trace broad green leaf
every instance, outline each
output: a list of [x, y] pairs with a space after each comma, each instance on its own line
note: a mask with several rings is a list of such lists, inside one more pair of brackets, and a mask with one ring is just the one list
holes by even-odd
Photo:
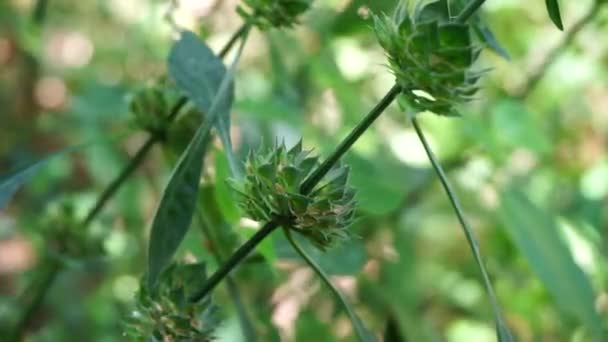
[[555, 25], [555, 26], [561, 30], [563, 30], [563, 25], [560, 12], [558, 0], [545, 0], [548, 13], [550, 18]]
[[329, 288], [344, 308], [350, 320], [356, 335], [361, 342], [372, 342], [376, 340], [373, 334], [366, 328], [361, 320], [357, 315], [354, 310], [346, 299], [336, 287], [332, 283], [327, 274], [323, 270], [300, 246], [295, 240], [292, 235], [289, 228], [284, 228], [284, 232], [287, 239], [296, 251], [317, 274]]
[[[168, 265], [187, 232], [190, 225], [197, 201], [200, 177], [203, 165], [203, 157], [210, 139], [210, 131], [217, 118], [229, 113], [231, 106], [233, 94], [233, 76], [246, 40], [246, 35], [242, 40], [237, 56], [234, 60], [229, 71], [225, 72], [221, 82], [217, 84], [214, 72], [207, 72], [210, 78], [205, 81], [203, 77], [194, 76], [195, 72], [205, 74], [205, 69], [196, 63], [192, 64], [192, 58], [209, 58], [209, 64], [217, 66], [217, 57], [203, 53], [207, 48], [191, 33], [185, 32], [172, 51], [169, 60], [169, 70], [173, 77], [180, 79], [186, 90], [191, 92], [197, 103], [206, 104], [207, 97], [199, 94], [214, 94], [213, 100], [209, 106], [205, 120], [197, 130], [192, 140], [181, 156], [165, 190], [153, 221], [150, 239], [148, 262], [148, 286], [153, 288], [160, 273]], [[188, 55], [188, 51], [192, 52], [195, 57]], [[188, 66], [193, 67], [188, 74]], [[196, 93], [196, 88], [201, 93]]]
[[24, 183], [28, 182], [33, 175], [55, 158], [60, 157], [75, 151], [76, 150], [90, 145], [91, 143], [85, 144], [69, 147], [55, 152], [40, 160], [18, 169], [6, 175], [0, 177], [0, 210], [4, 209], [14, 195]]
[[556, 303], [562, 310], [575, 316], [587, 326], [598, 338], [601, 334], [602, 323], [595, 310], [594, 303], [594, 293], [590, 283], [583, 272], [574, 261], [572, 256], [565, 243], [560, 237], [558, 229], [554, 219], [528, 199], [524, 194], [513, 191], [508, 191], [502, 194], [499, 216], [505, 228], [516, 245], [529, 263], [532, 269], [539, 277], [553, 297]]
[[[179, 87], [195, 104], [200, 111], [208, 115], [213, 101], [217, 93], [218, 86], [226, 73], [226, 69], [222, 62], [207, 45], [202, 42], [193, 32], [185, 31], [173, 48], [169, 57], [169, 71]], [[219, 135], [228, 157], [232, 171], [238, 175], [240, 169], [232, 150], [232, 145], [230, 137], [230, 110], [221, 110], [215, 123]], [[221, 105], [225, 107], [231, 107], [234, 95], [234, 86], [232, 82], [228, 90], [228, 94]]]

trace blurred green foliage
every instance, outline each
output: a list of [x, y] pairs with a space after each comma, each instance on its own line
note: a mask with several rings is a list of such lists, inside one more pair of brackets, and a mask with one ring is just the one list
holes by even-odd
[[[462, 109], [462, 118], [448, 118], [422, 114], [421, 122], [462, 199], [467, 213], [480, 238], [481, 247], [509, 325], [519, 341], [589, 341], [593, 333], [608, 327], [608, 313], [608, 45], [604, 41], [608, 11], [601, 6], [570, 41], [552, 25], [542, 1], [486, 1], [482, 17], [511, 57], [509, 61], [485, 50], [476, 64], [493, 69], [482, 78], [476, 99]], [[165, 17], [168, 1], [85, 1], [49, 0], [45, 10], [36, 9], [37, 1], [9, 0], [0, 2], [0, 178], [66, 147], [104, 138], [101, 142], [47, 162], [0, 212], [0, 329], [15, 323], [29, 285], [43, 279], [49, 252], [49, 208], [68, 198], [72, 215], [82, 218], [100, 193], [120, 171], [148, 136], [129, 119], [128, 96], [150, 81], [166, 74], [166, 58], [175, 36]], [[412, 341], [493, 341], [492, 313], [473, 258], [451, 209], [404, 114], [395, 104], [346, 156], [360, 209], [351, 230], [358, 238], [322, 255], [312, 254], [353, 302], [361, 319], [379, 335], [391, 321], [391, 332]], [[238, 159], [243, 161], [250, 149], [279, 140], [290, 146], [303, 138], [304, 146], [325, 157], [394, 82], [382, 50], [375, 39], [369, 12], [391, 14], [395, 0], [316, 1], [297, 27], [286, 31], [252, 32], [237, 72], [231, 131]], [[150, 223], [176, 159], [176, 152], [157, 148], [89, 228], [102, 238], [104, 257], [65, 263], [27, 330], [30, 341], [121, 340], [145, 265]], [[278, 233], [267, 241], [233, 274], [261, 341], [290, 340], [354, 340], [353, 332], [342, 310], [302, 261], [298, 260]], [[199, 229], [191, 229], [179, 251], [179, 259], [206, 261], [208, 271], [217, 268], [212, 247], [225, 256], [253, 233], [252, 222], [244, 220], [225, 181], [230, 173], [228, 160], [218, 141], [212, 142], [199, 196], [208, 223], [195, 219], [192, 226], [209, 225], [219, 246], [209, 246]], [[172, 17], [176, 24], [196, 31], [216, 52], [241, 25], [241, 19], [235, 11], [238, 1], [181, 1]], [[217, 287], [214, 298], [226, 321], [217, 332], [219, 341], [242, 341], [235, 308], [225, 287]], [[593, 0], [562, 2], [561, 14], [566, 33], [592, 7]], [[527, 87], [527, 82], [556, 45], [559, 51], [534, 87]]]

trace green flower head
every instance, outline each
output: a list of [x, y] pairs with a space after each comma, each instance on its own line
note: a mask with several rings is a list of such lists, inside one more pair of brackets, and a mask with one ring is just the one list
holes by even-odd
[[135, 298], [135, 309], [132, 313], [131, 318], [126, 327], [126, 335], [140, 341], [167, 341], [171, 342], [186, 341], [208, 342], [213, 340], [213, 331], [218, 324], [216, 307], [212, 304], [209, 297], [195, 303], [189, 301], [189, 296], [206, 281], [206, 266], [202, 263], [195, 264], [179, 265], [173, 264], [164, 271], [160, 278], [157, 286], [153, 289], [149, 289], [144, 285], [145, 281], [141, 281], [141, 286]]
[[375, 31], [379, 42], [388, 56], [390, 69], [396, 77], [398, 83], [404, 90], [403, 95], [407, 103], [415, 111], [430, 111], [442, 115], [459, 115], [454, 107], [463, 102], [469, 101], [477, 90], [476, 83], [483, 73], [471, 70], [482, 49], [473, 46], [469, 25], [451, 20], [452, 12], [458, 13], [456, 9], [450, 8], [450, 2], [446, 0], [436, 0], [434, 1], [419, 1], [412, 12], [406, 1], [399, 4], [393, 16], [374, 16]]
[[310, 155], [311, 151], [303, 151], [301, 141], [289, 150], [283, 144], [277, 145], [268, 153], [250, 153], [246, 163], [246, 177], [242, 180], [231, 180], [231, 184], [238, 194], [239, 205], [250, 218], [259, 221], [269, 221], [275, 219], [289, 223], [289, 227], [308, 237], [319, 248], [324, 250], [349, 236], [347, 229], [353, 220], [356, 205], [354, 189], [347, 185], [349, 170], [346, 166], [335, 166], [321, 182], [307, 195], [300, 194], [300, 185], [320, 164], [318, 158]]
[[247, 21], [251, 22], [263, 30], [270, 28], [291, 27], [298, 23], [298, 17], [310, 8], [312, 0], [243, 0], [244, 5], [237, 8], [238, 13]]
[[173, 83], [162, 77], [157, 80], [135, 91], [131, 97], [129, 104], [131, 113], [135, 122], [136, 126], [150, 133], [161, 137], [163, 141], [163, 145], [179, 155], [185, 148], [203, 119], [203, 115], [199, 112], [191, 104], [187, 104], [179, 113], [173, 113], [177, 102], [180, 100], [178, 88]]

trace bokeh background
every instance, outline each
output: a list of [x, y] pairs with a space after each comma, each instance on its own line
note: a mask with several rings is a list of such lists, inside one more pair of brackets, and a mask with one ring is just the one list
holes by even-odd
[[[445, 118], [422, 112], [420, 120], [460, 196], [465, 210], [478, 235], [481, 249], [510, 326], [520, 341], [587, 341], [594, 326], [608, 327], [608, 62], [608, 9], [590, 0], [561, 2], [566, 33], [558, 31], [549, 20], [542, 0], [487, 0], [482, 15], [510, 56], [509, 61], [487, 50], [478, 67], [491, 69], [482, 80], [478, 99], [462, 108], [462, 118]], [[81, 144], [89, 144], [52, 160], [34, 176], [0, 214], [0, 322], [11, 324], [22, 306], [19, 299], [48, 256], [44, 231], [58, 202], [69, 201], [83, 214], [148, 136], [136, 128], [128, 109], [128, 94], [166, 72], [166, 56], [176, 35], [165, 18], [169, 1], [123, 0], [71, 1], [4, 0], [0, 2], [0, 171], [2, 175], [64, 148]], [[394, 104], [344, 158], [352, 171], [351, 184], [358, 189], [359, 218], [352, 228], [356, 238], [323, 255], [315, 254], [341, 290], [351, 299], [365, 323], [380, 335], [389, 320], [407, 341], [495, 341], [491, 308], [464, 235], [405, 114]], [[240, 157], [250, 149], [279, 138], [291, 146], [302, 137], [305, 145], [325, 157], [394, 83], [371, 27], [370, 12], [392, 12], [395, 0], [317, 0], [298, 26], [284, 31], [253, 32], [238, 68], [232, 134]], [[29, 341], [120, 341], [144, 267], [149, 224], [177, 156], [168, 149], [157, 148], [90, 228], [102, 238], [102, 257], [70, 259], [55, 280], [28, 330]], [[278, 233], [234, 274], [262, 341], [311, 341], [355, 340], [347, 316], [316, 276], [296, 256]], [[216, 52], [242, 23], [235, 11], [237, 0], [181, 0], [171, 14], [176, 25], [196, 31]], [[252, 234], [257, 224], [242, 219], [224, 182], [229, 170], [219, 143], [211, 150], [203, 179], [204, 186], [228, 230], [241, 240]], [[224, 288], [218, 288], [215, 296], [225, 319], [217, 333], [220, 341], [242, 341], [237, 316]], [[211, 269], [217, 267], [199, 231], [193, 228], [180, 253], [180, 259], [208, 261]]]

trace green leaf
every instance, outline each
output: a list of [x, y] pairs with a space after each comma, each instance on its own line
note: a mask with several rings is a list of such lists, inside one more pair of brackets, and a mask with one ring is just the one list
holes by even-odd
[[[206, 72], [210, 80], [194, 73], [205, 73], [206, 68], [200, 69], [200, 65], [191, 62], [192, 57], [188, 55], [187, 51], [191, 51], [198, 58], [209, 58], [209, 64], [217, 66], [217, 56], [202, 53], [208, 49], [202, 44], [192, 40], [197, 38], [191, 33], [185, 32], [180, 40], [176, 43], [169, 59], [169, 70], [173, 77], [182, 80], [180, 85], [192, 93], [199, 104], [206, 104], [207, 99], [204, 94], [214, 94], [208, 109], [206, 118], [200, 126], [189, 145], [181, 156], [165, 190], [153, 221], [150, 240], [148, 260], [148, 287], [153, 288], [160, 273], [168, 265], [187, 232], [196, 206], [199, 187], [199, 182], [204, 160], [203, 155], [210, 139], [210, 131], [215, 120], [230, 111], [233, 94], [233, 76], [246, 40], [246, 34], [243, 38], [237, 55], [233, 62], [229, 71], [225, 72], [221, 82], [217, 84], [214, 72]], [[193, 68], [189, 74], [185, 72], [190, 64]]]
[[[201, 112], [209, 113], [211, 104], [217, 93], [218, 87], [226, 72], [226, 68], [220, 59], [214, 54], [212, 50], [193, 33], [186, 30], [173, 48], [169, 57], [169, 71], [181, 90], [185, 92]], [[230, 135], [230, 129], [231, 123], [229, 110], [221, 110], [215, 125], [227, 155], [233, 173], [240, 174], [240, 168], [232, 151], [232, 145]], [[234, 95], [234, 85], [232, 81], [222, 107], [231, 107]]]
[[84, 144], [68, 147], [53, 153], [38, 161], [31, 163], [28, 165], [20, 168], [6, 175], [0, 176], [0, 210], [4, 209], [14, 195], [24, 183], [28, 182], [35, 173], [55, 158], [63, 156], [83, 147], [89, 146], [93, 142]]
[[505, 60], [510, 61], [511, 57], [505, 48], [499, 42], [490, 28], [480, 23], [476, 23], [473, 27], [475, 33], [480, 40], [484, 43], [493, 51], [497, 54], [505, 59]]
[[575, 316], [587, 326], [597, 337], [601, 337], [602, 323], [595, 310], [594, 301], [595, 296], [590, 283], [583, 272], [574, 261], [572, 256], [565, 243], [560, 237], [557, 226], [553, 218], [529, 200], [524, 194], [514, 191], [507, 191], [502, 194], [499, 216], [515, 244], [529, 263], [532, 269], [539, 277], [554, 298], [556, 303], [562, 310]]
[[548, 13], [551, 20], [552, 20], [556, 27], [563, 31], [563, 25], [560, 12], [558, 0], [545, 0]]
[[284, 228], [283, 230], [287, 239], [293, 247], [313, 270], [317, 273], [322, 280], [330, 289], [342, 305], [350, 319], [357, 337], [361, 342], [371, 342], [376, 341], [374, 336], [364, 325], [360, 318], [356, 314], [354, 310], [343, 295], [341, 293], [331, 282], [327, 274], [321, 268], [299, 245], [292, 236], [289, 228]]

